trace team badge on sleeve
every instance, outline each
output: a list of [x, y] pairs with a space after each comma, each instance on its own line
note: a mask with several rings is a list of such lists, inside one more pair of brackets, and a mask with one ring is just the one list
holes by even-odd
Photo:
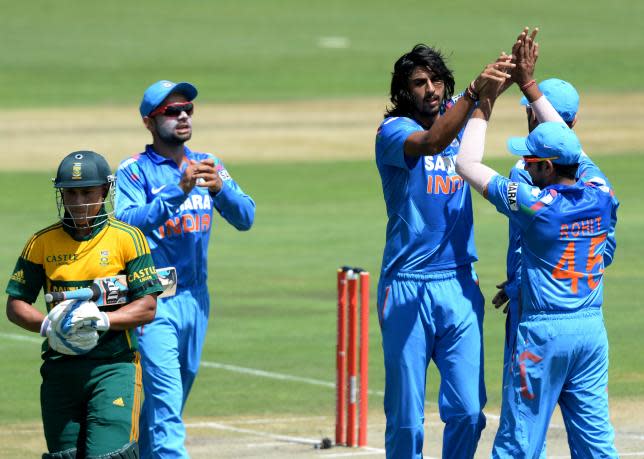
[[232, 180], [232, 177], [231, 177], [226, 169], [222, 169], [218, 171], [218, 173], [220, 177], [223, 181], [227, 181]]
[[510, 211], [518, 211], [517, 197], [518, 187], [519, 186], [517, 182], [508, 182], [507, 194]]

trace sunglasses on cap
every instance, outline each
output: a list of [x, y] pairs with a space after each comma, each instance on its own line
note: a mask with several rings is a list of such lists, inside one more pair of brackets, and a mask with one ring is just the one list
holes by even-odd
[[523, 156], [523, 158], [524, 162], [529, 163], [534, 163], [541, 162], [549, 160], [551, 161], [560, 158], [557, 156], [549, 157], [541, 158], [543, 157], [533, 156]]
[[178, 117], [182, 112], [186, 112], [187, 116], [192, 116], [194, 110], [194, 106], [192, 102], [177, 102], [171, 103], [161, 106], [152, 111], [148, 116], [153, 117], [158, 115], [162, 115], [168, 117]]

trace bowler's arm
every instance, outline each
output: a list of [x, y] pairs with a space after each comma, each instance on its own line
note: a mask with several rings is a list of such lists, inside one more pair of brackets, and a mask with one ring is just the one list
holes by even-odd
[[466, 120], [475, 103], [473, 99], [464, 95], [457, 100], [454, 106], [448, 109], [429, 129], [412, 133], [407, 138], [404, 144], [404, 154], [410, 157], [416, 157], [430, 155], [435, 155], [446, 149], [456, 137], [462, 128]]
[[488, 184], [493, 177], [499, 173], [482, 163], [484, 151], [485, 138], [491, 106], [489, 106], [489, 113], [479, 107], [475, 108], [471, 118], [468, 122], [465, 128], [456, 162], [456, 172], [478, 192], [485, 197]]

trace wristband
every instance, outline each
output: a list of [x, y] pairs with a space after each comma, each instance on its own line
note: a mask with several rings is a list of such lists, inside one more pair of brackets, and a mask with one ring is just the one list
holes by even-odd
[[526, 90], [535, 84], [536, 84], [536, 80], [533, 79], [528, 82], [520, 86], [521, 91], [525, 91]]
[[468, 86], [464, 92], [464, 94], [468, 97], [473, 101], [476, 102], [479, 100], [479, 96], [477, 92], [474, 89], [474, 82], [471, 82]]

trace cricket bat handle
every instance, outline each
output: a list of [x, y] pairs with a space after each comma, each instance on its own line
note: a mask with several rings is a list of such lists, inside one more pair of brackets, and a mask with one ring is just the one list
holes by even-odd
[[45, 300], [47, 303], [58, 302], [71, 299], [80, 300], [94, 301], [99, 298], [101, 293], [99, 288], [96, 284], [92, 284], [90, 287], [67, 291], [45, 293]]

